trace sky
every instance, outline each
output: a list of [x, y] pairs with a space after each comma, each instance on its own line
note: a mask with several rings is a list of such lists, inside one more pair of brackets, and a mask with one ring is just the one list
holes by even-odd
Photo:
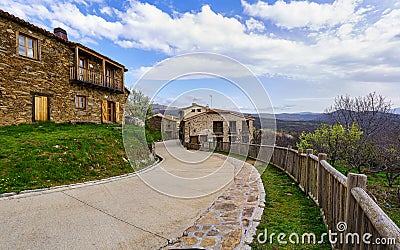
[[[392, 102], [394, 107], [400, 107], [400, 1], [390, 0], [322, 0], [318, 1], [250, 0], [194, 0], [190, 1], [164, 0], [143, 1], [87, 0], [9, 0], [0, 2], [0, 8], [36, 25], [51, 31], [56, 27], [63, 27], [67, 32], [70, 40], [81, 43], [125, 65], [127, 69], [125, 85], [129, 88], [135, 87], [151, 97], [153, 101], [163, 105], [188, 106], [193, 102], [223, 109], [236, 109], [248, 113], [254, 112], [251, 101], [265, 95], [256, 90], [249, 94], [234, 86], [233, 82], [220, 77], [201, 74], [173, 79], [148, 79], [166, 82], [166, 87], [156, 92], [139, 83], [153, 67], [168, 59], [199, 52], [213, 53], [227, 57], [240, 63], [257, 77], [269, 98], [259, 110], [278, 113], [311, 112], [322, 112], [333, 103], [335, 97], [339, 95], [361, 96], [373, 92], [383, 95]], [[232, 70], [228, 70], [229, 65], [204, 61], [208, 65], [221, 68], [233, 81], [237, 75]], [[168, 69], [179, 71], [177, 64]], [[193, 61], [187, 60], [186, 64], [195, 65]]]

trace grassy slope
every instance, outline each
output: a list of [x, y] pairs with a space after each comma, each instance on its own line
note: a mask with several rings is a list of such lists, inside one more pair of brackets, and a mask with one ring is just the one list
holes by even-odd
[[321, 214], [316, 205], [312, 200], [308, 199], [305, 195], [291, 179], [282, 171], [272, 166], [268, 166], [265, 170], [261, 177], [263, 181], [266, 193], [266, 205], [261, 222], [257, 229], [257, 234], [264, 232], [266, 228], [269, 235], [283, 233], [287, 235], [285, 239], [289, 243], [279, 245], [277, 241], [276, 235], [272, 244], [269, 244], [269, 240], [263, 244], [258, 243], [256, 237], [252, 244], [252, 249], [331, 249], [330, 244], [318, 244], [314, 245], [310, 244], [291, 244], [288, 240], [288, 236], [292, 233], [296, 233], [301, 236], [304, 233], [314, 233], [317, 237], [317, 242], [323, 233], [327, 232], [326, 228], [323, 222]]
[[[113, 129], [116, 125], [103, 124], [99, 125], [87, 124], [77, 125], [47, 123], [24, 124], [16, 126], [0, 127], [0, 193], [11, 192], [18, 192], [22, 190], [40, 188], [99, 179], [126, 173], [133, 172], [132, 166], [123, 158], [127, 159], [122, 141], [121, 130]], [[132, 138], [132, 142], [138, 139]]]

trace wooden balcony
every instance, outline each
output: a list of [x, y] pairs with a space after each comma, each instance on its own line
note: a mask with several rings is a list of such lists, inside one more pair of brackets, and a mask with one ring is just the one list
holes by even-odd
[[70, 81], [75, 83], [82, 84], [87, 86], [101, 89], [106, 91], [119, 93], [120, 94], [124, 94], [124, 85], [122, 79], [115, 78], [106, 76], [104, 73], [84, 68], [72, 66], [70, 69]]

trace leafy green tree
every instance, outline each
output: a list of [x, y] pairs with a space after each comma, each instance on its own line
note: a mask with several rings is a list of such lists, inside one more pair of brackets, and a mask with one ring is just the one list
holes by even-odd
[[310, 148], [314, 149], [316, 152], [325, 153], [328, 155], [330, 163], [333, 165], [339, 160], [347, 160], [347, 152], [348, 148], [355, 144], [361, 139], [362, 132], [355, 123], [348, 129], [344, 127], [339, 123], [337, 123], [333, 125], [322, 124], [318, 129], [313, 132], [306, 133], [304, 132], [300, 135], [299, 140], [296, 147], [305, 149]]

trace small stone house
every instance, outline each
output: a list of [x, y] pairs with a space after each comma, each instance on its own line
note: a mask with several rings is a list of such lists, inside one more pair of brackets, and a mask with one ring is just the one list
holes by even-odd
[[208, 106], [203, 106], [195, 103], [191, 103], [193, 104], [187, 107], [181, 108], [179, 112], [179, 116], [180, 120], [183, 120], [184, 118], [188, 118], [190, 117], [206, 111], [208, 108]]
[[252, 142], [254, 135], [254, 118], [250, 116], [244, 116], [243, 114], [226, 110], [212, 109], [207, 108], [207, 110], [196, 115], [186, 117], [181, 121], [179, 134], [181, 141], [189, 143], [201, 144], [203, 142], [211, 141], [226, 142], [236, 143], [234, 142], [248, 143]]
[[162, 138], [165, 140], [177, 139], [178, 137], [178, 119], [174, 117], [169, 115], [164, 115], [159, 113], [152, 116], [146, 120], [146, 123], [149, 127], [150, 131], [160, 131], [162, 132], [164, 137]]
[[80, 121], [120, 123], [123, 119], [123, 111], [129, 92], [124, 86], [124, 74], [127, 70], [123, 65], [81, 44], [69, 41], [66, 31], [60, 28], [56, 28], [53, 33], [38, 27], [0, 9], [0, 125], [6, 125], [49, 120], [56, 122]]

